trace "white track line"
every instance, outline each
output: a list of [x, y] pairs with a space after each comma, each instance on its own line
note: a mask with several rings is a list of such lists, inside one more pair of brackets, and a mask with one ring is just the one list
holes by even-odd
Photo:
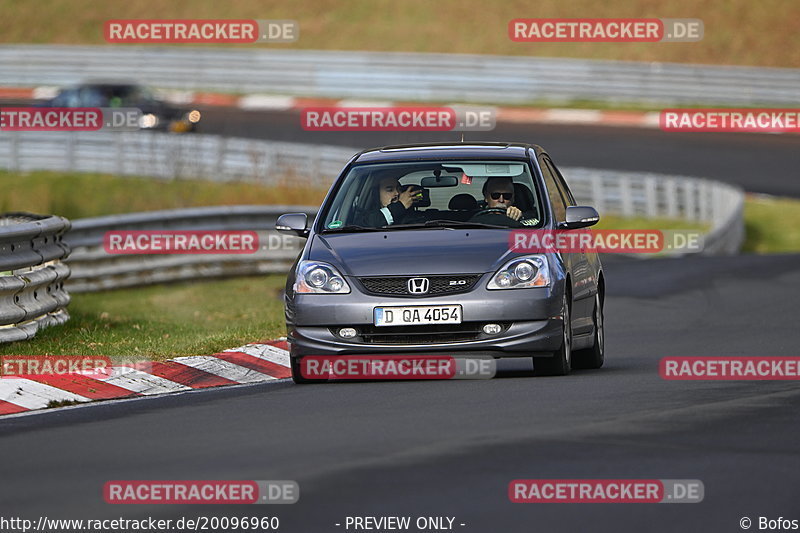
[[602, 112], [598, 110], [568, 109], [549, 109], [546, 116], [548, 121], [563, 123], [598, 123], [602, 122]]
[[335, 107], [347, 108], [358, 107], [383, 108], [395, 107], [395, 102], [378, 101], [349, 99], [344, 99], [335, 104]]
[[263, 109], [286, 110], [295, 108], [295, 98], [288, 96], [264, 95], [253, 94], [241, 97], [238, 101], [237, 107], [243, 109]]

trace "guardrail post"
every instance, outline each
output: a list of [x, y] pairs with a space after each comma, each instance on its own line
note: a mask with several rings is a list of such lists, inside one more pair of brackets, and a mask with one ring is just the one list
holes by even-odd
[[669, 178], [664, 181], [664, 195], [666, 206], [666, 217], [671, 218], [679, 218], [679, 202], [678, 197], [677, 184], [675, 180], [671, 178]]
[[592, 204], [602, 216], [602, 214], [605, 210], [606, 207], [603, 177], [597, 173], [593, 173], [591, 176], [591, 184]]
[[[227, 149], [227, 138], [219, 136], [220, 137], [215, 137], [216, 143], [216, 156], [214, 172], [214, 176], [221, 176], [225, 175], [225, 161]], [[212, 176], [212, 180], [217, 179]]]
[[645, 197], [645, 213], [648, 218], [656, 218], [658, 215], [658, 210], [656, 190], [657, 184], [655, 178], [649, 176], [644, 179]]
[[682, 183], [683, 187], [684, 207], [685, 207], [684, 218], [687, 220], [692, 221], [697, 219], [696, 212], [696, 198], [697, 188], [693, 181], [685, 180]]
[[710, 214], [711, 210], [709, 205], [711, 200], [708, 182], [703, 179], [698, 185], [699, 211], [699, 220], [706, 222], [710, 220]]
[[621, 203], [621, 214], [625, 216], [634, 216], [634, 209], [631, 191], [631, 183], [627, 176], [620, 176], [618, 184]]

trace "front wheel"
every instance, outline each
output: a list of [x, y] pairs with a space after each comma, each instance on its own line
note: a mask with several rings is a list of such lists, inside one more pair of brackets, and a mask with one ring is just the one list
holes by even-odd
[[563, 325], [562, 334], [562, 343], [560, 348], [556, 351], [552, 357], [533, 357], [534, 370], [534, 374], [538, 376], [561, 376], [569, 374], [571, 369], [571, 355], [572, 337], [570, 307], [566, 294], [563, 299], [562, 308]]
[[590, 369], [597, 369], [602, 367], [604, 363], [604, 320], [602, 302], [599, 293], [595, 296], [594, 312], [593, 310], [594, 333], [593, 346], [589, 348], [581, 350], [576, 350], [573, 360], [575, 368]]

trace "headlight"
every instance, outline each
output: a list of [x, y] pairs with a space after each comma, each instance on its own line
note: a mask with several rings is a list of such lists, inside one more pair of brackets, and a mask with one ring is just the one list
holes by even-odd
[[143, 129], [148, 129], [155, 128], [158, 124], [158, 117], [152, 113], [148, 113], [143, 115], [139, 119], [139, 127]]
[[507, 263], [492, 277], [487, 286], [487, 289], [512, 289], [538, 287], [545, 287], [550, 285], [551, 281], [548, 263], [544, 255], [531, 255], [513, 259]]
[[301, 261], [298, 266], [294, 289], [298, 293], [337, 294], [345, 294], [350, 293], [350, 288], [342, 276], [335, 267], [327, 263], [315, 261]]

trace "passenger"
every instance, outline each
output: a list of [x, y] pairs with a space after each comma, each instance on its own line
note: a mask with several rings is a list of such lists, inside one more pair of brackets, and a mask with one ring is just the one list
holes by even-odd
[[414, 217], [415, 212], [413, 208], [414, 203], [422, 198], [422, 189], [416, 185], [401, 186], [397, 178], [391, 177], [386, 177], [377, 182], [377, 194], [373, 197], [379, 205], [375, 205], [364, 214], [358, 225], [377, 227], [411, 222]]

